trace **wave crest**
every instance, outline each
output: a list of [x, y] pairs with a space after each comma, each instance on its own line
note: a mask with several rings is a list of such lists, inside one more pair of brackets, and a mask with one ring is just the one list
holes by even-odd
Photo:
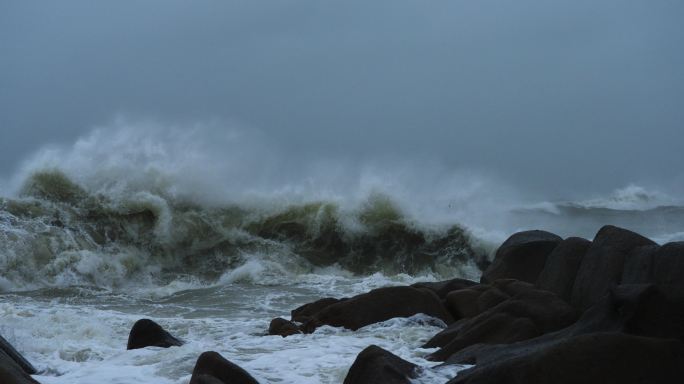
[[118, 287], [132, 282], [161, 283], [178, 276], [193, 276], [210, 282], [243, 265], [259, 255], [293, 273], [310, 271], [314, 268], [336, 265], [354, 273], [365, 274], [376, 272], [414, 274], [427, 271], [447, 275], [458, 274], [485, 259], [485, 253], [474, 248], [466, 231], [459, 226], [443, 227], [423, 226], [407, 217], [389, 196], [373, 192], [355, 209], [344, 209], [333, 201], [319, 201], [296, 204], [232, 205], [208, 206], [170, 196], [141, 191], [111, 196], [100, 193], [91, 193], [58, 170], [43, 170], [34, 174], [25, 182], [20, 198], [0, 200], [0, 257], [5, 278], [17, 287], [86, 284], [108, 287]]

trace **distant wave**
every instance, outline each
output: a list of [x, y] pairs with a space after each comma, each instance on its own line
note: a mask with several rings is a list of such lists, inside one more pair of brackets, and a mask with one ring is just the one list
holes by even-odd
[[630, 185], [615, 191], [610, 195], [604, 198], [596, 198], [578, 201], [566, 201], [538, 203], [512, 209], [513, 219], [522, 222], [527, 222], [531, 221], [548, 229], [563, 234], [573, 234], [591, 238], [598, 227], [607, 224], [611, 224], [627, 228], [650, 237], [659, 242], [678, 241], [684, 240], [684, 203], [680, 200], [657, 191], [653, 191], [636, 185]]
[[617, 210], [648, 210], [656, 208], [672, 206], [682, 206], [684, 203], [681, 199], [677, 199], [664, 193], [657, 191], [648, 189], [634, 184], [631, 184], [625, 187], [615, 190], [612, 194], [604, 198], [597, 198], [574, 202], [569, 202], [565, 204], [567, 205], [588, 208], [603, 208]]

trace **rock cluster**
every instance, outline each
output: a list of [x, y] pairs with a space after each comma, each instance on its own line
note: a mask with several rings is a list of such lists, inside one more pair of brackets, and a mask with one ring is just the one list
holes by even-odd
[[[603, 226], [592, 241], [575, 237], [564, 239], [554, 234], [539, 230], [516, 233], [501, 245], [479, 283], [461, 279], [432, 283], [419, 283], [409, 287], [380, 288], [351, 298], [325, 298], [293, 310], [291, 321], [278, 319], [287, 331], [270, 332], [276, 334], [310, 333], [322, 325], [344, 327], [352, 330], [394, 317], [408, 317], [420, 312], [441, 319], [448, 326], [425, 344], [423, 348], [439, 348], [428, 358], [446, 364], [475, 364], [461, 373], [448, 384], [545, 383], [669, 383], [682, 381], [684, 374], [684, 243], [670, 243], [660, 246], [639, 234], [613, 226]], [[422, 369], [375, 346], [371, 346], [359, 354], [344, 383], [407, 383]]]

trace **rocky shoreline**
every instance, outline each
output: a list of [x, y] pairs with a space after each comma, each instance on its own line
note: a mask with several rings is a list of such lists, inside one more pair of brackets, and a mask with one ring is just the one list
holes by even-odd
[[[447, 326], [422, 347], [438, 349], [428, 357], [443, 364], [474, 364], [460, 373], [447, 384], [512, 383], [676, 383], [684, 379], [684, 241], [659, 245], [636, 233], [613, 226], [603, 226], [592, 241], [575, 237], [565, 238], [540, 230], [516, 233], [503, 243], [478, 282], [459, 279], [376, 289], [350, 298], [324, 298], [292, 310], [290, 320], [278, 318], [271, 322], [268, 333], [285, 337], [295, 334], [315, 332], [321, 326], [343, 327], [352, 330], [393, 318], [427, 314]], [[409, 383], [429, 367], [419, 367], [375, 346], [369, 346], [359, 354], [347, 373], [344, 384], [387, 383]], [[258, 383], [249, 373], [214, 352], [205, 352], [198, 358], [190, 384]], [[10, 345], [0, 338], [0, 382], [4, 384], [38, 383], [30, 377], [36, 370]], [[129, 349], [148, 346], [167, 347], [182, 345], [183, 341], [174, 337], [150, 320], [142, 319], [132, 328], [128, 343]]]

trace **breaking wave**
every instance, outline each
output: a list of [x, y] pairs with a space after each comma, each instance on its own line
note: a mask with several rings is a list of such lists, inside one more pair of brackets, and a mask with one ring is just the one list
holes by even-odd
[[116, 198], [88, 191], [59, 170], [37, 171], [27, 179], [18, 197], [0, 199], [0, 260], [5, 288], [45, 286], [88, 285], [115, 287], [129, 283], [160, 284], [170, 279], [186, 276], [206, 281], [216, 281], [229, 270], [237, 274], [253, 262], [274, 264], [286, 273], [306, 273], [321, 267], [336, 266], [360, 275], [376, 272], [414, 274], [427, 271], [448, 276], [485, 260], [485, 254], [475, 249], [466, 231], [459, 226], [441, 227], [423, 227], [403, 214], [400, 208], [386, 195], [374, 193], [355, 209], [345, 209], [335, 202], [320, 201], [280, 206], [231, 205], [209, 206], [151, 191], [140, 191]]
[[[618, 190], [609, 198], [531, 204], [520, 191], [474, 172], [449, 170], [434, 164], [398, 161], [374, 167], [342, 161], [313, 161], [280, 156], [268, 138], [236, 130], [160, 126], [156, 123], [119, 121], [77, 140], [71, 147], [48, 147], [31, 156], [3, 188], [0, 204], [0, 291], [83, 285], [108, 288], [212, 285], [245, 281], [267, 284], [306, 274], [428, 274], [437, 278], [458, 276], [476, 278], [498, 244], [515, 231], [542, 228], [567, 236], [579, 235], [590, 238], [605, 224], [621, 225], [661, 241], [683, 239], [684, 207], [669, 196], [634, 186]], [[281, 159], [294, 160], [284, 165]]]

